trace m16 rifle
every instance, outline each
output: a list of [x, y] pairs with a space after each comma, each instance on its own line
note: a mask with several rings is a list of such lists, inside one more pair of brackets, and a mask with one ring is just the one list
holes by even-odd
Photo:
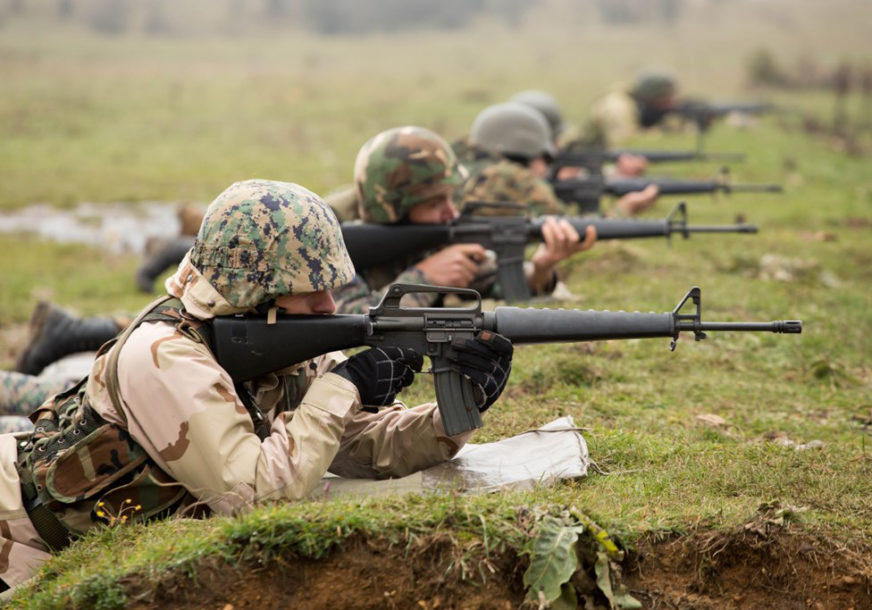
[[766, 193], [783, 193], [782, 186], [775, 184], [734, 184], [729, 179], [729, 172], [724, 168], [719, 178], [707, 180], [683, 180], [667, 178], [646, 177], [632, 178], [608, 178], [601, 175], [591, 175], [583, 178], [551, 181], [556, 196], [563, 201], [577, 206], [582, 213], [600, 213], [600, 199], [605, 195], [620, 197], [632, 192], [640, 191], [653, 184], [658, 186], [660, 195], [690, 195], [712, 193], [732, 193], [743, 192]]
[[776, 110], [776, 105], [766, 102], [707, 102], [696, 99], [687, 99], [676, 106], [674, 113], [687, 120], [692, 122], [701, 133], [708, 130], [716, 119], [720, 119], [732, 113], [737, 113], [758, 115]]
[[732, 113], [738, 113], [756, 115], [775, 111], [779, 108], [774, 104], [766, 102], [707, 102], [697, 99], [690, 98], [680, 102], [673, 110], [672, 114], [678, 115], [682, 120], [690, 122], [695, 126], [697, 135], [697, 150], [702, 150], [704, 136], [715, 120], [723, 118]]
[[[381, 302], [366, 314], [314, 315], [244, 315], [216, 317], [213, 324], [212, 349], [219, 363], [237, 384], [332, 351], [365, 346], [410, 348], [431, 359], [437, 402], [447, 435], [454, 435], [480, 427], [482, 423], [471, 382], [449, 367], [452, 340], [471, 338], [483, 330], [503, 334], [516, 345], [525, 344], [664, 337], [671, 338], [670, 349], [674, 350], [681, 331], [692, 332], [696, 341], [704, 339], [708, 331], [735, 331], [801, 333], [803, 323], [797, 320], [762, 322], [703, 322], [701, 316], [701, 291], [694, 286], [671, 312], [652, 313], [498, 307], [493, 311], [481, 311], [481, 296], [474, 290], [446, 287], [394, 284], [389, 287]], [[472, 300], [472, 305], [456, 308], [406, 308], [400, 305], [404, 295], [419, 292], [462, 295]], [[696, 307], [691, 313], [680, 313], [689, 301]]]
[[[486, 208], [504, 209], [506, 204], [499, 202], [470, 202], [464, 208], [464, 213], [447, 225], [411, 224], [386, 225], [351, 222], [342, 223], [343, 238], [353, 263], [360, 270], [390, 263], [416, 253], [428, 251], [459, 243], [476, 243], [496, 253], [497, 276], [504, 299], [509, 302], [530, 300], [530, 293], [523, 267], [526, 245], [544, 240], [542, 228], [546, 218], [530, 218], [519, 216], [492, 216], [476, 215], [475, 211]], [[674, 233], [688, 239], [692, 233], [757, 233], [757, 226], [747, 224], [704, 226], [687, 225], [687, 206], [683, 202], [678, 204], [666, 218], [655, 220], [631, 220], [578, 217], [564, 217], [582, 237], [589, 226], [595, 227], [599, 240], [663, 237], [670, 239]]]
[[608, 150], [574, 144], [570, 144], [560, 150], [549, 166], [549, 175], [553, 180], [564, 167], [574, 167], [583, 168], [592, 173], [601, 173], [603, 166], [608, 163], [615, 163], [623, 155], [628, 155], [644, 157], [648, 162], [656, 164], [674, 162], [703, 161], [730, 162], [741, 161], [745, 160], [745, 155], [740, 153], [705, 153], [697, 151], [679, 150], [614, 149]]

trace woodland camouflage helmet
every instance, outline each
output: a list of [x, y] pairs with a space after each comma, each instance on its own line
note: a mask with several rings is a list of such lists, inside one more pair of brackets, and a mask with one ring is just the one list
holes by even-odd
[[509, 101], [521, 103], [530, 106], [541, 113], [545, 117], [551, 131], [552, 140], [556, 139], [565, 129], [561, 110], [555, 98], [545, 91], [537, 90], [525, 90], [514, 95]]
[[207, 209], [193, 248], [191, 261], [217, 291], [234, 307], [253, 307], [280, 296], [337, 288], [353, 279], [354, 269], [346, 249], [338, 222], [329, 206], [313, 193], [297, 184], [264, 180], [250, 180], [235, 183], [218, 196]]
[[490, 106], [483, 110], [475, 119], [470, 130], [470, 144], [487, 152], [530, 159], [545, 155], [553, 156], [556, 151], [552, 141], [548, 123], [542, 114], [528, 105], [517, 102], [506, 102]]
[[661, 70], [647, 70], [642, 72], [637, 76], [634, 84], [631, 90], [631, 94], [637, 99], [644, 102], [649, 101], [654, 101], [669, 97], [675, 93], [676, 87], [676, 83], [674, 77], [668, 72]]
[[357, 155], [354, 172], [358, 195], [360, 216], [363, 221], [384, 224], [394, 223], [403, 219], [413, 207], [440, 195], [453, 193], [466, 177], [465, 170], [458, 164], [455, 154], [447, 142], [430, 130], [412, 126], [404, 126], [383, 131], [365, 143]]

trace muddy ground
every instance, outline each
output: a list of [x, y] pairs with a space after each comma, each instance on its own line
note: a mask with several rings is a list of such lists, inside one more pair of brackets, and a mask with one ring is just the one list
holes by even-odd
[[[508, 609], [525, 605], [522, 581], [527, 559], [510, 552], [489, 556], [486, 563], [479, 561], [463, 579], [458, 568], [461, 558], [450, 543], [440, 539], [408, 551], [402, 546], [355, 538], [328, 558], [318, 561], [289, 558], [264, 566], [237, 567], [212, 562], [199, 566], [196, 579], [180, 576], [164, 581], [156, 588], [134, 577], [125, 583], [137, 609], [164, 608], [270, 609], [275, 608], [409, 608]], [[727, 532], [710, 532], [659, 540], [644, 540], [628, 555], [623, 565], [623, 581], [645, 608], [698, 609], [770, 608], [775, 609], [872, 609], [872, 556], [869, 549], [851, 549], [839, 543], [780, 530], [772, 532], [752, 524]]]

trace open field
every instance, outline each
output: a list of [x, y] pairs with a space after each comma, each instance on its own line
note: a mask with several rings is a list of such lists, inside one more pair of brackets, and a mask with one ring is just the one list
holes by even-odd
[[[740, 217], [761, 227], [758, 236], [694, 236], [691, 240], [603, 243], [567, 264], [567, 284], [577, 299], [562, 305], [615, 310], [670, 311], [692, 285], [702, 286], [703, 320], [803, 319], [802, 336], [712, 333], [703, 343], [684, 336], [672, 354], [665, 339], [518, 348], [505, 397], [491, 409], [475, 442], [494, 441], [569, 414], [584, 428], [592, 457], [603, 472], [553, 488], [469, 498], [432, 496], [267, 506], [244, 518], [117, 528], [93, 535], [48, 564], [40, 581], [10, 604], [20, 606], [240, 607], [516, 607], [524, 597], [522, 580], [539, 512], [572, 520], [585, 513], [624, 546], [623, 581], [646, 607], [715, 608], [872, 607], [872, 295], [872, 184], [869, 155], [848, 156], [830, 139], [805, 133], [794, 116], [772, 116], [745, 130], [716, 125], [706, 143], [709, 151], [744, 151], [749, 160], [732, 168], [736, 182], [782, 182], [786, 194], [688, 199], [691, 224], [725, 224]], [[668, 31], [651, 28], [604, 30], [571, 22], [560, 28], [534, 21], [519, 33], [484, 24], [472, 31], [326, 40], [305, 36], [204, 39], [95, 38], [81, 31], [7, 21], [0, 33], [0, 210], [41, 202], [65, 207], [84, 201], [208, 201], [232, 181], [256, 176], [296, 181], [322, 193], [346, 183], [359, 144], [381, 129], [408, 122], [432, 127], [450, 138], [461, 136], [479, 109], [520, 89], [539, 86], [556, 94], [571, 121], [582, 122], [588, 102], [616, 81], [651, 63], [673, 66], [685, 90], [715, 98], [746, 99], [760, 94], [743, 89], [743, 59], [764, 43], [787, 59], [811, 52], [823, 62], [845, 58], [872, 60], [865, 30], [872, 12], [858, 3], [834, 3], [828, 12], [811, 2], [785, 16], [774, 2], [763, 18], [744, 21], [726, 5], [717, 29], [703, 30], [685, 22]], [[151, 299], [135, 292], [132, 274], [139, 260], [90, 247], [49, 243], [24, 235], [0, 235], [0, 365], [12, 366], [34, 301], [47, 297], [86, 314], [136, 310]], [[777, 94], [768, 96], [824, 118], [833, 101], [825, 94]], [[633, 143], [641, 147], [692, 148], [691, 133], [648, 134]], [[703, 177], [718, 169], [709, 163], [669, 166], [673, 175]], [[412, 405], [433, 396], [429, 380], [423, 376], [404, 399]], [[678, 199], [665, 197], [649, 216], [664, 216]]]

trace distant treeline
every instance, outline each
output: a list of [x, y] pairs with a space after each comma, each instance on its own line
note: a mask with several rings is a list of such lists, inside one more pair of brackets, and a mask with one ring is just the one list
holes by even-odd
[[[183, 35], [193, 33], [230, 33], [254, 29], [295, 27], [330, 35], [401, 31], [419, 29], [456, 29], [465, 27], [479, 18], [502, 22], [511, 27], [519, 25], [528, 15], [555, 7], [579, 14], [598, 17], [601, 23], [628, 24], [652, 21], [673, 22], [679, 17], [687, 0], [39, 0], [0, 0], [0, 25], [18, 17], [80, 24], [99, 33], [115, 35], [137, 32], [156, 35]], [[729, 0], [702, 0], [709, 2], [725, 2]]]
[[517, 25], [527, 11], [535, 8], [542, 0], [376, 0], [49, 0], [0, 0], [0, 23], [19, 17], [81, 24], [95, 31], [107, 34], [144, 33], [174, 35], [190, 33], [230, 32], [263, 27], [302, 27], [321, 34], [357, 34], [415, 29], [450, 29], [464, 27], [474, 19], [484, 15], [502, 20], [510, 25]]

